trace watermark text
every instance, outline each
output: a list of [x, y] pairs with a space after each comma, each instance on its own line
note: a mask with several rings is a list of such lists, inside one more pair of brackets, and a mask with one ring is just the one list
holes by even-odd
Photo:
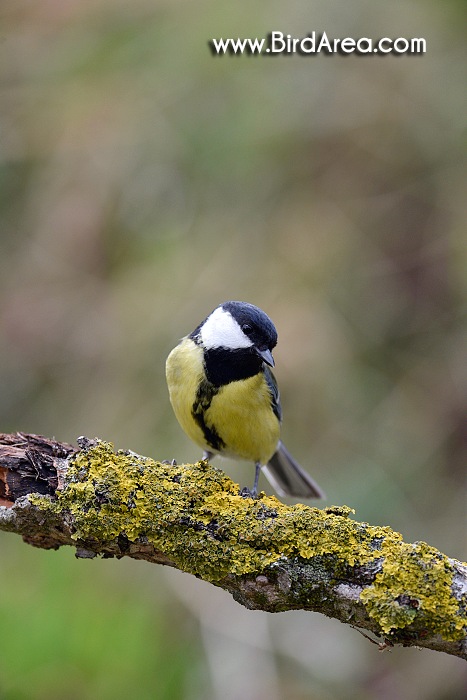
[[361, 37], [357, 39], [349, 37], [339, 38], [329, 38], [326, 32], [318, 32], [314, 30], [305, 36], [297, 37], [278, 31], [272, 31], [264, 38], [213, 38], [208, 42], [212, 53], [219, 56], [226, 55], [291, 55], [295, 54], [305, 56], [320, 54], [329, 55], [337, 54], [345, 56], [350, 54], [363, 55], [377, 54], [382, 55], [417, 55], [426, 53], [427, 47], [426, 38], [392, 38], [384, 37], [376, 40], [366, 37]]

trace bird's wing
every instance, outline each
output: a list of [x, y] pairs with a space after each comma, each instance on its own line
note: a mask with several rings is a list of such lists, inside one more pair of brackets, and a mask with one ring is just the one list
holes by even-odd
[[280, 422], [282, 419], [282, 410], [280, 400], [280, 395], [276, 380], [272, 372], [267, 364], [263, 364], [263, 369], [266, 380], [270, 391], [271, 397], [271, 405], [274, 413], [277, 417]]

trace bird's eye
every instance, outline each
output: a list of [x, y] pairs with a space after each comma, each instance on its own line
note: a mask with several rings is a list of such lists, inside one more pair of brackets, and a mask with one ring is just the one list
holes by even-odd
[[253, 332], [253, 328], [251, 325], [247, 324], [243, 324], [242, 326], [242, 330], [247, 336], [252, 334]]

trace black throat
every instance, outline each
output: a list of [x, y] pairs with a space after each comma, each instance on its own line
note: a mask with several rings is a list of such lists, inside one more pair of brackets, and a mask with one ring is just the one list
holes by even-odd
[[208, 381], [217, 387], [227, 384], [234, 381], [238, 381], [255, 375], [262, 371], [263, 361], [252, 348], [245, 348], [234, 350], [230, 350], [223, 348], [216, 348], [214, 349], [204, 350], [204, 360], [206, 373]]

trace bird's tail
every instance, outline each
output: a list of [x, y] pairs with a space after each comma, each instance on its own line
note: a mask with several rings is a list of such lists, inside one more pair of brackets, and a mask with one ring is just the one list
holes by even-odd
[[279, 442], [277, 450], [266, 465], [262, 468], [265, 475], [278, 494], [282, 496], [292, 496], [304, 498], [325, 498], [325, 494], [322, 490], [307, 472], [299, 465], [281, 442]]

